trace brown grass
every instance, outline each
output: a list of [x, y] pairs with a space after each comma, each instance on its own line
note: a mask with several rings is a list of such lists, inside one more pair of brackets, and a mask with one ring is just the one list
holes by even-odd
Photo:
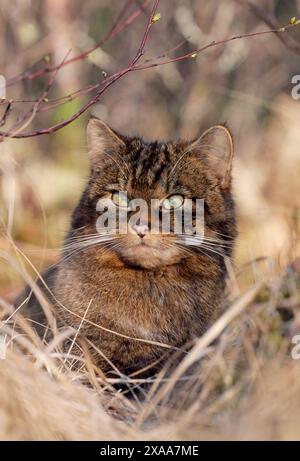
[[[300, 278], [297, 260], [285, 273], [269, 276], [253, 285], [235, 300], [228, 309], [202, 338], [198, 339], [191, 350], [170, 374], [163, 372], [146, 383], [139, 376], [107, 378], [92, 363], [87, 353], [80, 354], [76, 348], [66, 355], [61, 352], [61, 343], [66, 336], [72, 337], [83, 346], [79, 335], [70, 328], [64, 332], [58, 332], [50, 344], [39, 340], [31, 326], [2, 299], [1, 304], [2, 318], [1, 333], [6, 345], [6, 358], [0, 361], [0, 440], [128, 440], [147, 439], [151, 440], [256, 439], [300, 439], [300, 384], [298, 377], [300, 363], [291, 359], [291, 338], [300, 328], [299, 302], [300, 298]], [[123, 391], [118, 390], [113, 387], [114, 383], [123, 383]]]
[[[125, 134], [137, 134], [154, 139], [192, 138], [211, 125], [227, 121], [235, 137], [234, 194], [237, 202], [239, 233], [235, 258], [236, 267], [229, 266], [230, 308], [207, 334], [196, 342], [192, 351], [167, 379], [163, 373], [142, 390], [139, 375], [126, 379], [117, 375], [114, 381], [109, 380], [93, 367], [88, 356], [79, 357], [73, 348], [68, 357], [63, 356], [60, 348], [64, 335], [77, 336], [72, 329], [58, 334], [50, 345], [38, 339], [31, 326], [13, 313], [10, 305], [26, 281], [34, 287], [34, 278], [57, 260], [72, 209], [80, 196], [88, 170], [86, 154], [85, 117], [51, 136], [21, 141], [5, 140], [0, 145], [0, 342], [5, 337], [7, 353], [5, 360], [0, 360], [0, 439], [67, 439], [300, 439], [299, 361], [291, 359], [292, 337], [300, 333], [300, 234], [299, 191], [300, 163], [299, 101], [291, 98], [291, 76], [300, 72], [297, 56], [288, 51], [275, 35], [253, 40], [241, 41], [210, 51], [184, 63], [162, 67], [132, 75], [112, 89], [95, 109], [94, 113]], [[120, 0], [59, 1], [66, 6], [66, 17], [57, 14], [50, 1], [37, 2], [37, 10], [24, 1], [13, 10], [9, 0], [1, 0], [0, 35], [6, 50], [1, 55], [1, 73], [9, 77], [23, 71], [49, 53], [58, 61], [71, 48], [76, 53], [97, 42], [109, 27], [119, 11]], [[170, 9], [168, 1], [160, 1], [161, 21], [156, 24], [145, 58], [156, 56], [171, 46], [186, 40], [184, 47], [188, 50], [234, 34], [265, 29], [265, 25], [233, 0], [212, 0], [208, 2], [173, 0], [174, 7]], [[134, 53], [144, 27], [141, 22], [94, 55], [94, 61], [69, 67], [60, 77], [51, 97], [58, 97], [96, 82], [104, 69], [110, 75], [125, 64]], [[300, 15], [300, 2], [277, 2], [276, 14], [279, 24], [286, 24], [291, 17]], [[65, 117], [78, 107], [74, 101], [35, 121], [42, 127]], [[33, 84], [8, 90], [8, 97], [35, 98], [40, 95], [41, 85]], [[121, 393], [111, 387], [116, 381], [124, 383], [125, 387]], [[269, 1], [252, 0], [267, 11]], [[300, 39], [299, 28], [291, 32], [296, 40]]]

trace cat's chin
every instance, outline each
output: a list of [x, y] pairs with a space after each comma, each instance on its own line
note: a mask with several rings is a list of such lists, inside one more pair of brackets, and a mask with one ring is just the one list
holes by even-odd
[[122, 250], [119, 254], [119, 256], [126, 265], [133, 267], [147, 269], [151, 270], [160, 268], [160, 267], [177, 264], [183, 260], [182, 255], [179, 254], [176, 248], [161, 249], [152, 247], [147, 245], [135, 245]]

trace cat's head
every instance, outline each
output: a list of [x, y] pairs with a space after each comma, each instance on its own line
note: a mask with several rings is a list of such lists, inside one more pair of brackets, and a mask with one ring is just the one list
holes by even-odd
[[[92, 117], [88, 123], [87, 133], [90, 167], [90, 177], [85, 192], [73, 215], [72, 230], [69, 243], [70, 248], [76, 244], [95, 252], [101, 257], [101, 253], [110, 254], [122, 261], [125, 265], [147, 269], [154, 269], [167, 265], [178, 264], [185, 259], [205, 254], [211, 257], [222, 257], [230, 254], [235, 233], [235, 214], [231, 191], [231, 176], [233, 152], [232, 136], [227, 128], [221, 125], [212, 127], [194, 141], [162, 142], [145, 142], [139, 138], [130, 138], [119, 134], [97, 118]], [[203, 204], [204, 222], [204, 235], [195, 232], [196, 209], [201, 212], [201, 207], [195, 207], [196, 199]], [[190, 205], [192, 227], [186, 229], [180, 210], [184, 211], [189, 201]], [[116, 220], [109, 223], [104, 219], [108, 203], [111, 210], [116, 210]], [[162, 228], [162, 223], [167, 213], [170, 218], [170, 228], [167, 232]], [[125, 215], [128, 226], [120, 232], [120, 221]], [[178, 230], [174, 222], [175, 217], [181, 216], [182, 228]], [[140, 203], [148, 205], [146, 212]]]

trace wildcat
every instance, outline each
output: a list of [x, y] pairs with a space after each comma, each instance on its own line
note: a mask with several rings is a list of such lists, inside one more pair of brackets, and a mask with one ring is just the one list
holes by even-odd
[[[236, 232], [235, 210], [231, 190], [231, 175], [233, 151], [232, 135], [223, 124], [212, 127], [196, 140], [172, 142], [145, 142], [139, 138], [122, 136], [94, 116], [88, 123], [87, 135], [90, 169], [88, 180], [80, 200], [73, 213], [70, 230], [65, 242], [63, 255], [59, 263], [42, 276], [53, 294], [51, 296], [40, 281], [40, 287], [55, 308], [60, 324], [80, 328], [80, 333], [97, 347], [98, 352], [92, 349], [96, 363], [105, 373], [112, 369], [112, 364], [124, 373], [130, 373], [147, 366], [165, 356], [172, 351], [154, 343], [163, 343], [175, 348], [180, 348], [205, 332], [218, 315], [223, 304], [225, 295], [226, 268], [224, 258], [231, 256]], [[100, 197], [115, 201], [115, 206], [127, 206], [126, 198], [120, 196], [119, 191], [126, 191], [128, 198], [143, 198], [148, 204], [153, 198], [158, 199], [169, 208], [181, 206], [185, 199], [204, 199], [204, 240], [191, 235], [185, 240], [185, 234], [152, 234], [151, 229], [151, 219], [147, 216], [142, 223], [129, 227], [127, 234], [119, 234], [95, 229], [99, 214], [97, 203]], [[26, 315], [38, 324], [46, 324], [45, 317], [37, 299], [28, 286], [19, 301], [29, 298], [23, 307]]]

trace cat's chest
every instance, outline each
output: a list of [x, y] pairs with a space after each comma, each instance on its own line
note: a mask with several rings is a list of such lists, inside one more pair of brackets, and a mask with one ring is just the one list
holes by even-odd
[[[180, 315], [199, 303], [199, 281], [197, 277], [185, 279], [172, 272], [167, 270], [161, 273], [148, 273], [136, 271], [128, 274], [121, 271], [100, 270], [98, 274], [92, 274], [88, 277], [84, 277], [67, 271], [60, 278], [60, 291], [68, 296], [76, 310], [84, 310], [90, 302], [96, 315], [104, 315], [108, 317], [118, 316], [124, 318], [130, 318], [145, 322], [148, 318], [158, 323], [165, 317]], [[72, 285], [72, 289], [66, 290], [66, 285]]]
[[166, 272], [162, 274], [153, 274], [140, 276], [140, 274], [136, 274], [136, 277], [128, 277], [117, 274], [111, 278], [111, 275], [102, 277], [98, 284], [93, 283], [90, 287], [90, 291], [93, 291], [94, 298], [100, 301], [116, 304], [118, 308], [122, 305], [125, 309], [127, 305], [132, 309], [139, 307], [150, 308], [154, 306], [166, 309], [170, 306], [182, 305], [182, 302], [187, 302], [196, 295], [195, 290], [197, 284], [195, 280], [188, 280], [173, 276]]
[[103, 328], [131, 337], [135, 337], [162, 342], [172, 343], [177, 341], [178, 335], [183, 338], [190, 338], [202, 325], [201, 317], [202, 306], [201, 297], [201, 279], [197, 276], [186, 279], [175, 277], [167, 271], [161, 274], [153, 274], [148, 277], [138, 272], [130, 278], [120, 272], [115, 273], [102, 271], [98, 276], [82, 277], [77, 270], [76, 275], [69, 270], [60, 276], [57, 288], [57, 297], [75, 314], [74, 321], [79, 322], [80, 318], [85, 318], [87, 333], [91, 332], [92, 325], [98, 326], [92, 335], [101, 335]]
[[146, 339], [165, 342], [168, 342], [168, 335], [173, 335], [173, 331], [179, 328], [184, 328], [185, 323], [193, 318], [196, 306], [200, 306], [200, 300], [197, 296], [195, 290], [192, 289], [193, 283], [188, 283], [178, 279], [172, 283], [166, 278], [154, 277], [141, 281], [137, 279], [135, 283], [131, 283], [124, 281], [117, 286], [111, 286], [111, 291], [107, 290], [107, 285], [105, 285], [105, 290], [101, 289], [95, 291], [95, 304], [100, 307], [98, 309], [97, 319], [102, 320], [104, 315], [111, 322], [112, 328], [117, 330], [122, 331], [130, 336], [140, 337]]

